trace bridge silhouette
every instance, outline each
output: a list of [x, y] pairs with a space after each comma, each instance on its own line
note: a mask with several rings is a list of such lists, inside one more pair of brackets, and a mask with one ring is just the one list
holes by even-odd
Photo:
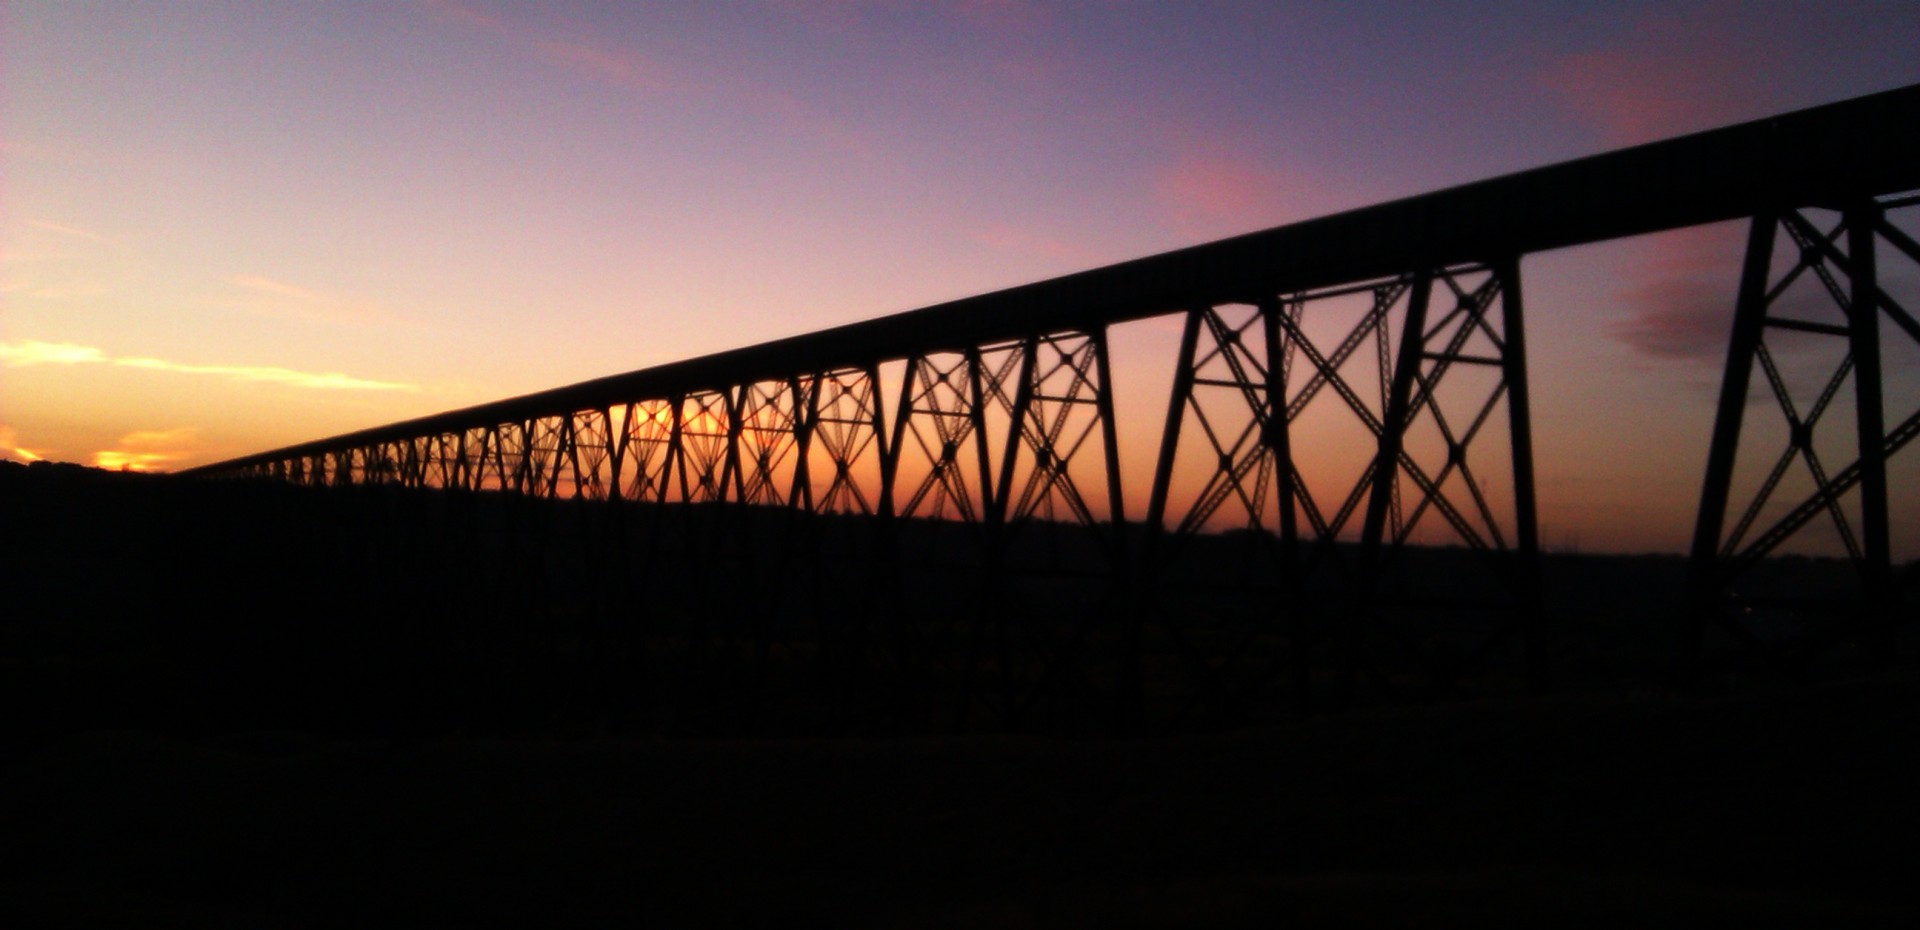
[[[786, 646], [809, 662], [950, 679], [962, 705], [1007, 714], [1062, 696], [1217, 705], [1269, 686], [1301, 694], [1448, 689], [1476, 676], [1541, 675], [1542, 557], [1538, 526], [1521, 260], [1527, 253], [1735, 219], [1749, 224], [1682, 603], [1673, 605], [1677, 657], [1694, 662], [1709, 639], [1736, 641], [1779, 662], [1842, 641], [1886, 649], [1914, 581], [1895, 574], [1891, 496], [1888, 463], [1920, 433], [1920, 397], [1889, 397], [1883, 340], [1920, 342], [1913, 287], [1920, 246], [1888, 216], [1920, 206], [1920, 85], [1505, 176], [890, 316], [233, 459], [186, 472], [324, 486], [379, 485], [605, 503], [643, 526], [633, 562], [699, 581], [686, 604], [732, 598], [759, 620], [683, 634], [761, 658]], [[1150, 475], [1121, 453], [1110, 327], [1156, 316], [1179, 321], [1180, 339]], [[1771, 589], [1757, 566], [1815, 521], [1831, 522], [1852, 567], [1845, 588], [1816, 605], [1805, 591]], [[1756, 367], [1784, 421], [1785, 448], [1760, 448], [1748, 423]], [[1347, 464], [1316, 464], [1307, 453], [1325, 430], [1344, 431]], [[816, 632], [802, 636], [776, 617], [803, 612]], [[1819, 357], [1820, 370], [1782, 358]], [[633, 623], [669, 623], [660, 610]]]

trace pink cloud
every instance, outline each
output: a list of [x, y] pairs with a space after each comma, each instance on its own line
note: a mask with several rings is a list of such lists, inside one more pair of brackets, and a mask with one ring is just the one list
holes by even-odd
[[1639, 248], [1646, 260], [1638, 264], [1644, 277], [1616, 292], [1628, 315], [1609, 326], [1612, 336], [1635, 350], [1655, 358], [1691, 360], [1717, 365], [1722, 359], [1731, 323], [1744, 238], [1740, 224], [1720, 224], [1666, 233], [1645, 241]]
[[1100, 257], [1089, 250], [1056, 238], [1002, 223], [996, 224], [968, 233], [968, 238], [998, 250], [1041, 256], [1080, 265], [1091, 265], [1097, 263]]
[[608, 49], [581, 43], [537, 38], [533, 43], [537, 54], [544, 60], [614, 85], [637, 90], [661, 90], [667, 85], [663, 73], [640, 55], [624, 49]]
[[560, 38], [491, 13], [478, 10], [453, 0], [423, 0], [424, 6], [439, 16], [467, 27], [489, 33], [522, 47], [539, 60], [581, 76], [631, 90], [655, 91], [663, 89], [668, 83], [664, 69], [631, 50]]
[[1191, 238], [1218, 236], [1271, 226], [1285, 219], [1282, 207], [1290, 191], [1298, 186], [1289, 175], [1242, 157], [1194, 154], [1185, 156], [1161, 172], [1152, 183], [1153, 194], [1180, 233]]
[[1663, 278], [1625, 290], [1620, 296], [1630, 307], [1630, 315], [1611, 327], [1613, 336], [1634, 349], [1656, 357], [1717, 362], [1724, 350], [1732, 316], [1732, 298], [1725, 285], [1683, 278]]
[[1644, 16], [1629, 32], [1630, 38], [1625, 44], [1567, 54], [1549, 63], [1538, 75], [1541, 85], [1575, 115], [1593, 124], [1608, 145], [1627, 145], [1708, 128], [1747, 117], [1764, 76], [1749, 65], [1769, 57], [1738, 33], [1739, 12], [1721, 4], [1708, 4], [1681, 14]]
[[[923, 2], [912, 6], [922, 11], [956, 20], [980, 31], [1006, 33], [1030, 33], [1045, 27], [1053, 19], [1054, 11], [1028, 0], [944, 0], [940, 2]], [[898, 4], [882, 2], [825, 2], [821, 0], [771, 0], [765, 4], [799, 25], [831, 34], [868, 34], [899, 13]]]

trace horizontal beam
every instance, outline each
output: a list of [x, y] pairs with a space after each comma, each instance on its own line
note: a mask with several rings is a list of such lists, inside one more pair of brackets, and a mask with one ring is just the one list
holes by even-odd
[[1045, 332], [1086, 330], [1198, 306], [1240, 302], [1404, 273], [1661, 231], [1807, 205], [1840, 205], [1861, 198], [1920, 189], [1920, 84], [1811, 109], [1575, 160], [880, 318], [315, 441], [192, 469], [186, 473], [221, 471], [300, 455], [670, 396], [935, 352], [957, 351]]

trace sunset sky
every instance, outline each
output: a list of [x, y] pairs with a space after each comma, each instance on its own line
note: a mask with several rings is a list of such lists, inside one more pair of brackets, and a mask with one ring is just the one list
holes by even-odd
[[[1920, 5], [1909, 2], [1380, 4], [931, 2], [599, 3], [378, 0], [333, 3], [13, 2], [0, 9], [0, 456], [172, 469], [863, 319], [1655, 139], [1920, 82]], [[1680, 550], [1691, 527], [1744, 230], [1731, 224], [1526, 258], [1543, 537], [1548, 546], [1596, 551]], [[1116, 334], [1116, 350], [1170, 363], [1178, 325], [1149, 322]], [[1133, 435], [1157, 432], [1165, 394], [1149, 373], [1121, 411]], [[1895, 515], [1910, 559], [1917, 513], [1909, 482]], [[1914, 388], [1911, 365], [1888, 388]]]

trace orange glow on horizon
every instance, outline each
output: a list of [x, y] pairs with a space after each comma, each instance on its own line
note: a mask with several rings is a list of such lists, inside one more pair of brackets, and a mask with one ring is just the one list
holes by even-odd
[[110, 470], [145, 472], [165, 471], [160, 466], [177, 458], [175, 455], [152, 453], [129, 452], [118, 450], [108, 450], [95, 452], [93, 464], [97, 467]]

